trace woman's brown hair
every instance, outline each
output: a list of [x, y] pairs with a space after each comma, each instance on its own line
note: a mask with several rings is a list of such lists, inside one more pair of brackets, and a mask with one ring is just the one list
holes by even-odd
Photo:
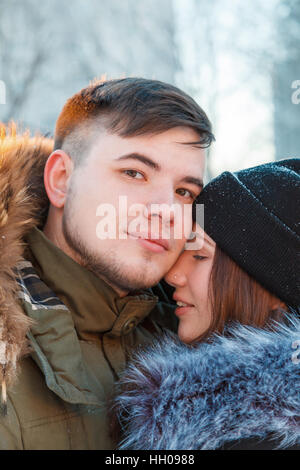
[[278, 321], [282, 319], [287, 308], [283, 302], [277, 297], [266, 289], [245, 271], [241, 268], [225, 253], [216, 244], [216, 247], [210, 279], [210, 289], [209, 294], [212, 311], [212, 321], [208, 331], [199, 339], [205, 339], [213, 332], [223, 333], [225, 325], [231, 322], [237, 322], [246, 325], [250, 325], [258, 327], [266, 327], [274, 320]]

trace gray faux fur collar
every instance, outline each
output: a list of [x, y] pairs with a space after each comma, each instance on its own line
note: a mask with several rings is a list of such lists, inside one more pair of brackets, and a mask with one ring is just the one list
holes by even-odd
[[194, 348], [185, 345], [169, 335], [155, 344], [145, 352], [140, 352], [124, 374], [116, 403], [125, 427], [125, 436], [120, 449], [177, 449], [217, 449], [229, 442], [244, 439], [253, 438], [264, 439], [270, 435], [281, 442], [280, 448], [300, 444], [300, 321], [295, 317], [285, 326], [277, 326], [276, 331], [271, 331], [245, 326], [236, 326], [231, 329], [231, 337], [215, 336], [213, 343], [203, 343]]

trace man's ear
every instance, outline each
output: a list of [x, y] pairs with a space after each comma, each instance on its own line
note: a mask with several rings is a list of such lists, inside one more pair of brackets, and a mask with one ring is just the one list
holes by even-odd
[[73, 171], [74, 164], [70, 157], [67, 153], [62, 150], [55, 150], [49, 157], [46, 163], [44, 171], [44, 183], [47, 194], [51, 204], [57, 208], [63, 208], [65, 203], [69, 180]]

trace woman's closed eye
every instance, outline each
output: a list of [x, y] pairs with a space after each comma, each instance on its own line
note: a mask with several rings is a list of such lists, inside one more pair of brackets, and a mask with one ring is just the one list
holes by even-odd
[[193, 258], [197, 260], [201, 260], [206, 259], [206, 257], [201, 255], [193, 255]]

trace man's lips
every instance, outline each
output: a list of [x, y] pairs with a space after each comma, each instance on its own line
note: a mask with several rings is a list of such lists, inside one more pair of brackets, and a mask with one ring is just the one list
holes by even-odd
[[170, 244], [168, 240], [167, 239], [155, 238], [151, 238], [148, 234], [144, 234], [139, 232], [140, 233], [128, 233], [128, 235], [132, 237], [137, 239], [144, 240], [147, 242], [148, 242], [161, 246], [165, 250], [169, 250], [170, 248]]

